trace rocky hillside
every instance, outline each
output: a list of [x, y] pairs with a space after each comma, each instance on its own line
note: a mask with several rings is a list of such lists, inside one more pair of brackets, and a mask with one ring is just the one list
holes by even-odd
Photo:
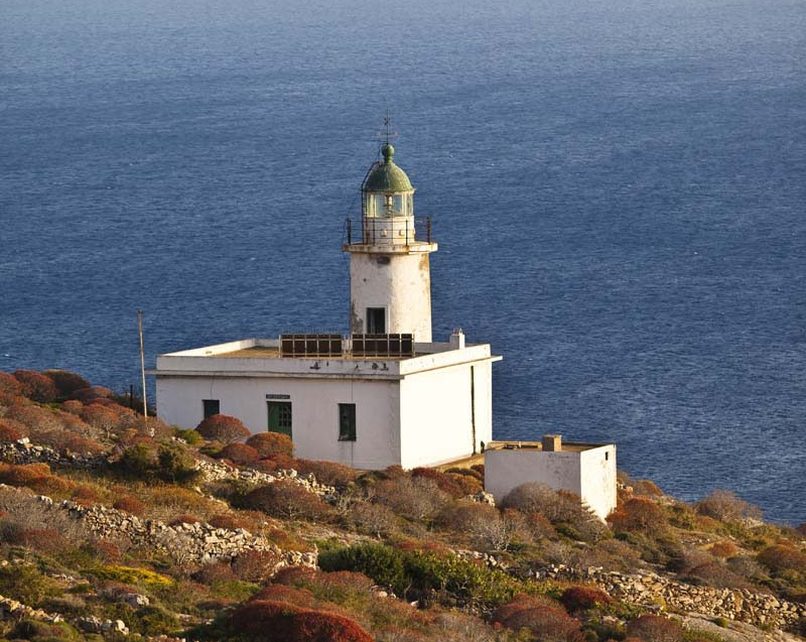
[[0, 373], [0, 638], [20, 640], [160, 640], [451, 642], [605, 642], [740, 642], [800, 640], [806, 631], [806, 544], [803, 530], [763, 523], [759, 511], [728, 492], [717, 492], [692, 506], [667, 496], [651, 482], [621, 477], [619, 508], [604, 525], [583, 509], [577, 498], [536, 485], [521, 486], [496, 507], [482, 489], [483, 469], [398, 469], [364, 473], [331, 463], [295, 459], [289, 439], [273, 433], [251, 436], [235, 418], [217, 416], [188, 431], [136, 414], [138, 404], [65, 371]]

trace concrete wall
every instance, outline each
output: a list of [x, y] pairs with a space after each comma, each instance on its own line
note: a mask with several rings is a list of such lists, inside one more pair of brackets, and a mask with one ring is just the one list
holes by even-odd
[[493, 495], [498, 503], [514, 488], [524, 483], [535, 482], [544, 484], [556, 490], [565, 490], [580, 495], [580, 463], [579, 452], [565, 451], [550, 453], [531, 448], [522, 449], [498, 449], [485, 451], [485, 489]]
[[[292, 406], [292, 430], [296, 456], [301, 458], [329, 460], [364, 469], [384, 468], [400, 461], [399, 405], [399, 382], [338, 379], [318, 380], [282, 378], [191, 376], [158, 376], [157, 381], [157, 401], [160, 415], [167, 423], [194, 428], [203, 418], [202, 399], [220, 399], [220, 413], [236, 416], [254, 433], [267, 431], [268, 416], [266, 395], [289, 395]], [[338, 403], [356, 403], [356, 442], [339, 441]]]
[[424, 252], [389, 254], [350, 252], [351, 311], [350, 327], [353, 333], [366, 333], [366, 308], [386, 308], [387, 333], [413, 333], [417, 342], [430, 342], [432, 337], [431, 326], [431, 304], [429, 254]]
[[401, 382], [401, 465], [405, 468], [438, 464], [467, 456], [474, 452], [473, 431], [473, 411], [471, 401], [471, 367], [475, 380], [475, 389], [472, 397], [475, 401], [475, 450], [479, 453], [481, 441], [490, 442], [492, 430], [490, 407], [491, 393], [491, 368], [488, 362], [480, 365], [466, 364], [408, 375]]
[[524, 483], [535, 482], [544, 484], [555, 490], [564, 490], [577, 494], [596, 514], [602, 520], [616, 507], [616, 451], [613, 444], [581, 450], [565, 450], [557, 452], [546, 452], [533, 448], [489, 450], [485, 452], [485, 489], [500, 501], [514, 488]]
[[600, 518], [604, 519], [616, 508], [617, 500], [617, 476], [616, 445], [611, 444], [604, 446], [583, 451], [581, 455], [581, 496], [584, 500], [597, 514]]

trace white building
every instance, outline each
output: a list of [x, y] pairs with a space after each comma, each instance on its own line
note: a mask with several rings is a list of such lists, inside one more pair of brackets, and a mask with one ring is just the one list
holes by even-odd
[[297, 457], [339, 462], [356, 468], [377, 469], [397, 464], [407, 468], [450, 462], [482, 451], [482, 443], [492, 440], [492, 363], [502, 358], [492, 355], [488, 344], [466, 345], [462, 331], [455, 331], [447, 342], [432, 343], [429, 254], [438, 248], [431, 238], [430, 220], [414, 219], [414, 189], [405, 173], [394, 162], [394, 148], [388, 143], [382, 147], [383, 160], [373, 164], [363, 184], [362, 215], [359, 229], [348, 228], [347, 242], [342, 249], [350, 255], [350, 335], [286, 335], [276, 339], [250, 339], [160, 355], [155, 369], [158, 413], [167, 423], [193, 428], [207, 415], [221, 413], [238, 417], [255, 433], [272, 429], [292, 435]]
[[600, 519], [604, 519], [617, 507], [616, 446], [612, 444], [601, 444], [563, 443], [560, 435], [544, 435], [542, 442], [494, 442], [487, 445], [484, 453], [485, 475], [485, 489], [499, 502], [514, 488], [525, 483], [533, 482], [546, 485], [555, 490], [563, 490], [576, 494]]

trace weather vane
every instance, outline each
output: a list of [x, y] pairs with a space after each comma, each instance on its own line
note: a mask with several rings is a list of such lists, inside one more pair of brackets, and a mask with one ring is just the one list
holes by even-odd
[[391, 118], [388, 107], [387, 107], [384, 118], [384, 128], [383, 132], [379, 133], [379, 138], [385, 142], [385, 144], [389, 144], [391, 140], [397, 139], [398, 133], [391, 129]]

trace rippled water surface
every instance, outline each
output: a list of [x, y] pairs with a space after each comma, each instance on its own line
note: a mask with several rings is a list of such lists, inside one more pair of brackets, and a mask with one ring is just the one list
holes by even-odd
[[690, 500], [723, 486], [764, 507], [768, 518], [805, 521], [803, 480], [806, 476], [806, 7], [798, 0], [598, 0], [478, 2], [345, 0], [338, 2], [95, 0], [5, 0], [0, 15], [0, 369], [67, 367], [120, 390], [137, 381], [136, 308], [145, 309], [148, 356], [210, 342], [294, 330], [347, 330], [347, 263], [340, 251], [344, 218], [357, 213], [359, 184], [375, 153], [382, 115], [389, 107], [399, 134], [397, 159], [417, 186], [417, 212], [432, 216], [440, 251], [431, 258], [436, 337], [461, 324], [471, 340], [488, 340], [505, 359], [495, 370], [495, 432], [499, 438], [529, 438], [553, 430], [575, 439], [617, 441], [620, 466]]

